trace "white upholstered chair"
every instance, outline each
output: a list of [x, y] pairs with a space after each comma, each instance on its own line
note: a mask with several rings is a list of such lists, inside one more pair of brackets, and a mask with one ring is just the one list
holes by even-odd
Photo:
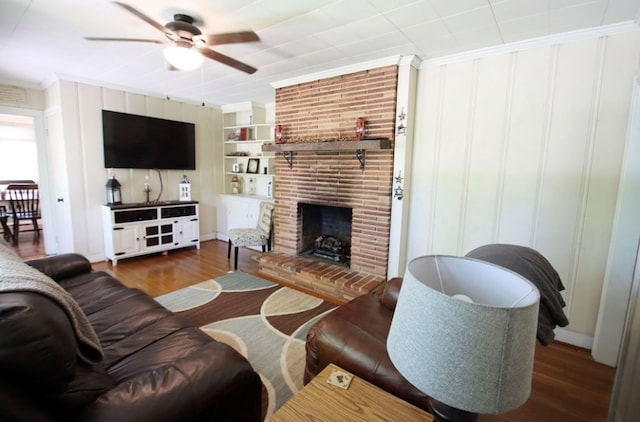
[[238, 248], [249, 246], [262, 246], [262, 252], [271, 251], [272, 227], [274, 204], [269, 202], [261, 202], [259, 215], [257, 224], [255, 228], [234, 228], [229, 230], [228, 234], [229, 238], [228, 247], [228, 258], [230, 260], [232, 244], [234, 247], [234, 269], [237, 270], [238, 256]]

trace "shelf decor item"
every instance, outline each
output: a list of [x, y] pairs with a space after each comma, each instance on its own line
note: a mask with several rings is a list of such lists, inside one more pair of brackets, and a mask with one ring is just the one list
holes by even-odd
[[257, 174], [259, 170], [259, 165], [260, 159], [256, 158], [250, 158], [248, 161], [247, 169], [247, 173]]
[[106, 184], [106, 188], [107, 202], [108, 205], [116, 205], [122, 203], [121, 198], [121, 185], [115, 177], [115, 175], [111, 175], [111, 177]]
[[275, 126], [274, 133], [274, 137], [275, 143], [279, 144], [284, 143], [286, 142], [284, 136], [284, 128], [279, 124]]
[[183, 175], [183, 179], [182, 180], [179, 184], [179, 201], [191, 201], [191, 186], [189, 181], [186, 175]]
[[240, 181], [238, 177], [234, 175], [231, 179], [231, 193], [234, 194], [239, 194], [240, 192]]
[[149, 175], [145, 176], [145, 180], [143, 192], [145, 193], [146, 199], [146, 203], [150, 203], [150, 194], [151, 190], [149, 182]]
[[359, 141], [364, 137], [365, 133], [365, 120], [362, 118], [357, 118], [356, 120], [355, 135], [357, 141]]
[[252, 128], [243, 127], [236, 130], [236, 140], [239, 141], [244, 141], [251, 140], [253, 135]]
[[255, 195], [256, 193], [256, 184], [254, 176], [249, 178], [247, 193], [250, 195]]

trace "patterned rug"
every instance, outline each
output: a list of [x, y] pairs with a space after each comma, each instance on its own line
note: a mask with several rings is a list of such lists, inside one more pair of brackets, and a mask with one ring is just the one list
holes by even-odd
[[190, 320], [215, 339], [228, 344], [245, 356], [260, 375], [263, 383], [263, 416], [268, 417], [303, 387], [303, 376], [305, 361], [305, 340], [308, 329], [318, 319], [336, 307], [334, 305], [314, 297], [243, 272], [238, 271], [155, 298], [159, 303]]

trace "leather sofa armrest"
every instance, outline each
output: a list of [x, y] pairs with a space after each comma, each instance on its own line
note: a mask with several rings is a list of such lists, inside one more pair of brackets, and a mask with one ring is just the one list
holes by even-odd
[[382, 293], [380, 298], [381, 304], [389, 310], [394, 311], [395, 309], [402, 282], [402, 278], [396, 277], [388, 281], [385, 286]]
[[78, 275], [91, 272], [93, 268], [87, 258], [82, 255], [73, 253], [64, 253], [66, 254], [54, 255], [48, 257], [25, 261], [27, 264], [45, 274], [54, 280], [58, 281]]

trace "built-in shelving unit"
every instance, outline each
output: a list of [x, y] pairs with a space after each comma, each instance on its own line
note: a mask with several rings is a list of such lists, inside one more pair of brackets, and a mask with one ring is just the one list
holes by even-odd
[[244, 109], [239, 109], [224, 113], [223, 142], [224, 168], [224, 193], [261, 198], [268, 198], [269, 182], [273, 189], [273, 179], [275, 168], [274, 163], [275, 153], [263, 151], [262, 147], [273, 143], [273, 131], [274, 125], [266, 122], [266, 114], [264, 108], [252, 105]]

